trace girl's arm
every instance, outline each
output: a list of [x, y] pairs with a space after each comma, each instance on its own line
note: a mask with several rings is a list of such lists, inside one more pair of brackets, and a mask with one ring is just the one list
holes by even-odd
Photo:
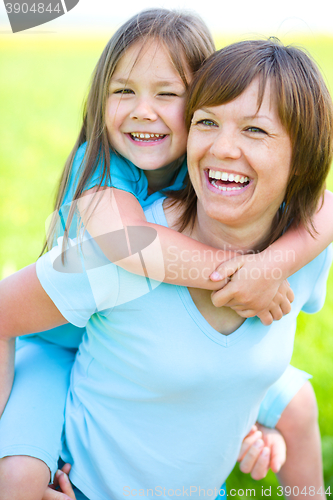
[[[147, 222], [142, 208], [136, 198], [128, 192], [113, 188], [102, 189], [97, 192], [94, 188], [85, 193], [79, 201], [78, 207], [85, 227], [98, 244], [108, 259], [126, 270], [135, 274], [144, 275], [152, 279], [172, 284], [215, 290], [219, 289], [228, 281], [212, 282], [209, 277], [220, 263], [233, 257], [235, 253], [224, 249], [217, 249], [201, 243], [174, 230], [160, 225]], [[124, 246], [124, 236], [127, 242]]]
[[[107, 258], [126, 270], [135, 274], [145, 275], [152, 279], [178, 285], [215, 290], [221, 289], [228, 281], [228, 277], [235, 272], [234, 263], [228, 271], [228, 263], [223, 269], [223, 278], [214, 271], [220, 263], [233, 257], [234, 253], [225, 249], [217, 249], [203, 244], [176, 231], [163, 226], [147, 222], [143, 211], [137, 199], [131, 194], [125, 191], [108, 187], [98, 190], [94, 188], [85, 192], [78, 204], [80, 215], [87, 230], [94, 238]], [[277, 320], [290, 311], [290, 304], [293, 299], [293, 294], [288, 284], [271, 280], [267, 281], [265, 289], [270, 288], [265, 304], [270, 308], [258, 316], [264, 324], [270, 324], [273, 319]], [[255, 279], [246, 284], [247, 288], [256, 290], [259, 285]], [[209, 278], [213, 272], [214, 282]]]
[[11, 389], [14, 373], [14, 339], [18, 336], [45, 330], [58, 326], [67, 322], [46, 293], [41, 286], [36, 274], [35, 263], [1, 281], [0, 282], [0, 400], [0, 416], [5, 408]]
[[226, 287], [212, 295], [213, 304], [218, 307], [225, 306], [231, 307], [244, 317], [248, 317], [256, 315], [267, 307], [267, 301], [282, 282], [307, 264], [323, 251], [333, 241], [333, 225], [332, 221], [333, 205], [333, 192], [325, 190], [323, 207], [314, 215], [314, 225], [317, 232], [313, 238], [303, 226], [296, 228], [291, 228], [280, 238], [264, 251], [256, 255], [248, 255], [235, 257], [224, 265], [219, 266], [216, 271], [220, 278], [232, 274], [232, 278]]

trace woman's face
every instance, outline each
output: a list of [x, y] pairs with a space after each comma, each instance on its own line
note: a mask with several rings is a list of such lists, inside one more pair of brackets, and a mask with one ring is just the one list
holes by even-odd
[[194, 113], [188, 141], [188, 163], [189, 173], [200, 204], [207, 215], [228, 225], [240, 227], [250, 223], [262, 223], [264, 228], [268, 228], [284, 198], [291, 165], [292, 147], [290, 137], [280, 122], [274, 98], [271, 94], [271, 86], [268, 81], [262, 103], [258, 111], [258, 94], [259, 82], [257, 78], [239, 97], [229, 103], [213, 107], [199, 109]]

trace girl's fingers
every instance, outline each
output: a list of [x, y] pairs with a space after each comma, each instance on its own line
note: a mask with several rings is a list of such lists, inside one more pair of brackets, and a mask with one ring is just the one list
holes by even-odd
[[230, 286], [225, 286], [225, 287], [219, 290], [212, 292], [211, 297], [212, 302], [215, 307], [221, 307], [225, 306], [228, 307], [230, 302], [233, 298], [233, 293]]
[[48, 487], [44, 494], [42, 500], [71, 500], [76, 497], [70, 497], [67, 495], [59, 491], [49, 488]]
[[285, 463], [286, 459], [286, 446], [285, 441], [282, 439], [277, 441], [272, 445], [271, 450], [271, 461], [270, 466], [272, 470], [274, 473], [278, 473], [280, 470], [281, 466]]
[[66, 495], [72, 500], [76, 500], [76, 499], [72, 486], [68, 477], [67, 474], [66, 474], [62, 472], [59, 476], [58, 480], [59, 482], [59, 486], [62, 492]]
[[264, 443], [262, 439], [257, 439], [251, 446], [243, 457], [240, 462], [240, 470], [245, 473], [251, 473], [256, 463], [261, 452], [264, 447]]
[[273, 323], [274, 318], [269, 310], [266, 310], [259, 312], [257, 315], [261, 321], [263, 325], [268, 326]]
[[243, 262], [242, 258], [235, 258], [222, 263], [221, 263], [213, 273], [211, 273], [210, 278], [213, 281], [220, 281], [232, 276], [234, 274], [243, 266]]
[[258, 480], [262, 479], [266, 476], [269, 469], [270, 463], [270, 449], [267, 447], [263, 447], [257, 459], [252, 468], [251, 473], [251, 477], [256, 480]]
[[283, 312], [279, 304], [272, 303], [269, 308], [269, 310], [271, 314], [274, 321], [280, 320], [283, 316]]
[[71, 469], [71, 464], [69, 463], [65, 463], [61, 469], [61, 471], [62, 471], [66, 474], [68, 475]]
[[261, 441], [262, 436], [262, 432], [257, 430], [253, 431], [252, 433], [252, 429], [249, 434], [243, 440], [237, 461], [242, 461], [248, 451], [255, 442], [260, 439]]
[[67, 474], [63, 471], [67, 471], [69, 472], [71, 468], [71, 464], [65, 464], [62, 469], [57, 471], [55, 475], [53, 485], [49, 486], [45, 492], [42, 500], [76, 500], [76, 498], [71, 484]]
[[290, 286], [289, 287], [287, 291], [287, 298], [291, 304], [293, 302], [295, 297], [294, 294], [294, 293]]

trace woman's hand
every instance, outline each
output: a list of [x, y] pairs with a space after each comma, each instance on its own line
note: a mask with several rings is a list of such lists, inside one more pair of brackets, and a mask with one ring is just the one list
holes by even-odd
[[59, 469], [55, 475], [53, 484], [48, 487], [45, 492], [43, 496], [42, 500], [76, 500], [76, 498], [69, 479], [68, 476], [71, 467], [70, 464], [65, 464], [60, 471]]
[[240, 465], [240, 470], [245, 473], [250, 473], [252, 478], [256, 480], [262, 479], [266, 476], [269, 469], [276, 473], [280, 470], [286, 459], [286, 445], [283, 436], [275, 429], [271, 429], [258, 424], [254, 425], [248, 435], [244, 438], [238, 458]]
[[230, 281], [222, 289], [212, 293], [212, 302], [217, 307], [227, 306], [233, 309], [241, 316], [246, 318], [256, 316], [258, 316], [264, 325], [270, 325], [274, 320], [278, 320], [290, 312], [292, 303], [294, 299], [294, 294], [288, 282], [283, 279], [282, 272], [276, 262], [270, 262], [268, 253], [263, 252], [262, 254], [251, 254], [238, 256], [223, 264], [211, 276], [212, 280], [217, 281], [228, 275], [231, 276]]

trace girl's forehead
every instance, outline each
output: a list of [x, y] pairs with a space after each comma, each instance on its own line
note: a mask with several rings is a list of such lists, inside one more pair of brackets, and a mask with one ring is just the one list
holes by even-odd
[[[118, 78], [120, 76], [127, 78], [133, 76], [137, 77], [144, 76], [145, 72], [153, 74], [158, 78], [162, 80], [181, 80], [180, 75], [174, 64], [169, 50], [164, 43], [157, 39], [148, 39], [144, 40], [139, 40], [131, 45], [123, 54], [116, 65], [115, 70], [110, 80]], [[186, 75], [190, 77], [190, 71], [188, 65], [184, 61], [183, 68]]]

